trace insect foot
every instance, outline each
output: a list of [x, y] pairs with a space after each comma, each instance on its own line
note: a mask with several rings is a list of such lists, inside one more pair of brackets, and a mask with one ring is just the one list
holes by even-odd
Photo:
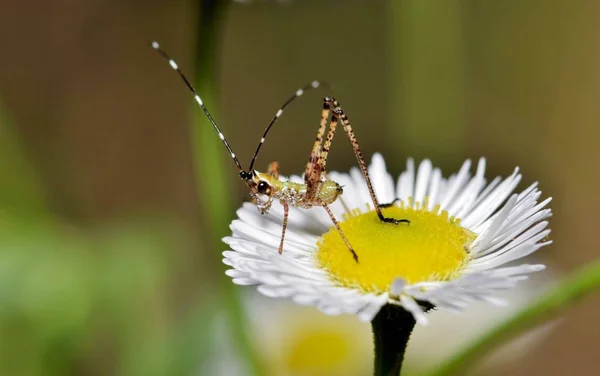
[[410, 220], [406, 219], [397, 219], [389, 217], [385, 217], [382, 215], [378, 218], [382, 221], [386, 223], [392, 223], [396, 225], [397, 225], [400, 223], [405, 223], [410, 224], [411, 222]]
[[[396, 225], [400, 223], [404, 223], [411, 224], [410, 220], [406, 219], [399, 219], [384, 217], [382, 213], [378, 211], [378, 216], [381, 221], [388, 223], [392, 223]], [[380, 209], [381, 208], [388, 208], [394, 206], [395, 203], [400, 200], [399, 198], [395, 198], [392, 202], [383, 204], [379, 204]]]
[[399, 198], [395, 198], [392, 202], [383, 204], [380, 204], [380, 207], [383, 208], [388, 208], [394, 206], [395, 203], [401, 200]]

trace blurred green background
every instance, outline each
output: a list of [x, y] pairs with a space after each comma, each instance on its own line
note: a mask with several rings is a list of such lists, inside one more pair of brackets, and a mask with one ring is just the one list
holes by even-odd
[[[394, 176], [403, 169], [406, 157], [430, 158], [449, 175], [467, 158], [488, 157], [488, 176], [507, 175], [518, 164], [524, 173], [523, 186], [539, 180], [544, 195], [553, 197], [552, 245], [539, 252], [538, 259], [550, 265], [550, 272], [532, 283], [535, 287], [598, 256], [597, 226], [600, 149], [600, 27], [597, 22], [600, 1], [316, 0], [235, 2], [62, 0], [53, 2], [0, 0], [0, 8], [0, 256], [0, 375], [368, 375], [371, 359], [369, 327], [352, 317], [329, 318], [313, 310], [259, 297], [248, 288], [237, 288], [224, 276], [219, 254], [226, 248], [219, 240], [247, 194], [219, 141], [195, 109], [189, 94], [167, 65], [148, 46], [148, 40], [158, 40], [198, 84], [241, 162], [247, 164], [263, 129], [285, 99], [301, 85], [316, 78], [333, 83], [336, 96], [348, 112], [365, 155], [382, 152]], [[600, 366], [598, 352], [600, 301], [597, 294], [576, 305], [538, 342], [506, 348], [472, 370], [473, 374], [590, 375]], [[258, 167], [278, 159], [284, 175], [303, 171], [318, 123], [322, 93], [310, 93], [289, 108], [263, 148]], [[471, 322], [458, 314], [436, 318], [445, 335], [431, 334], [409, 351], [408, 363], [413, 373], [436, 362], [440, 338], [462, 337]], [[346, 170], [355, 163], [351, 148], [340, 133], [327, 161], [330, 170]], [[217, 4], [217, 11], [205, 10], [210, 3]], [[502, 317], [509, 311], [493, 310]]]

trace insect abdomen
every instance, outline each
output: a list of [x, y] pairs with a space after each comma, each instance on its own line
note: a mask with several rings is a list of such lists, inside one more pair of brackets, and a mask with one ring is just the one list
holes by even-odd
[[337, 197], [343, 193], [342, 187], [337, 183], [333, 181], [328, 180], [321, 183], [319, 190], [317, 194], [317, 198], [324, 204], [330, 204], [334, 202], [337, 198]]

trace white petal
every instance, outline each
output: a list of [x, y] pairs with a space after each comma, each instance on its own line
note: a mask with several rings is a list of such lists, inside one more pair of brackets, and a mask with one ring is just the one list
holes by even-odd
[[395, 198], [395, 189], [392, 177], [387, 171], [384, 159], [381, 154], [377, 153], [373, 155], [369, 169], [368, 170], [376, 196], [380, 203], [387, 203], [392, 202]]
[[446, 190], [446, 192], [441, 201], [441, 209], [446, 210], [453, 200], [458, 192], [463, 186], [469, 177], [469, 171], [471, 164], [471, 160], [466, 160], [461, 167], [457, 175], [453, 178], [451, 183]]
[[409, 197], [413, 197], [414, 177], [414, 162], [412, 158], [407, 159], [407, 170], [400, 175], [398, 180], [398, 184], [397, 188], [396, 195], [401, 201], [407, 202]]
[[432, 173], [430, 188], [429, 195], [429, 204], [428, 206], [429, 210], [433, 210], [438, 203], [439, 192], [443, 184], [442, 180], [441, 169], [435, 168]]
[[487, 220], [491, 214], [495, 212], [496, 210], [512, 192], [521, 179], [521, 175], [518, 174], [518, 169], [515, 169], [513, 175], [503, 181], [499, 184], [482, 200], [462, 219], [462, 225], [476, 231], [481, 231], [477, 227]]
[[472, 208], [479, 194], [485, 183], [484, 173], [485, 171], [485, 159], [481, 158], [478, 163], [476, 174], [461, 192], [460, 191], [453, 203], [449, 206], [447, 210], [450, 215], [460, 218]]
[[430, 181], [430, 177], [432, 172], [432, 165], [430, 160], [423, 160], [420, 165], [417, 173], [415, 191], [413, 198], [415, 202], [423, 203], [425, 198]]
[[404, 288], [407, 284], [405, 280], [401, 278], [396, 278], [392, 283], [390, 290], [390, 293], [395, 296], [401, 295], [404, 289]]
[[426, 315], [419, 305], [415, 300], [404, 295], [400, 296], [400, 302], [405, 309], [411, 313], [412, 313], [416, 320], [420, 325], [427, 326], [428, 322]]
[[[278, 254], [283, 220], [283, 209], [279, 202], [274, 202], [269, 213], [260, 215], [253, 204], [246, 203], [237, 212], [239, 218], [231, 223], [232, 235], [222, 239], [230, 248], [223, 252], [223, 262], [231, 268], [225, 272], [238, 285], [257, 285], [258, 292], [273, 298], [288, 298], [301, 305], [313, 305], [330, 316], [345, 313], [356, 314], [360, 320], [369, 321], [375, 317], [383, 305], [391, 303], [405, 307], [421, 325], [427, 324], [427, 318], [417, 300], [452, 310], [462, 310], [474, 301], [503, 304], [496, 292], [513, 287], [528, 278], [528, 274], [543, 270], [543, 265], [504, 265], [528, 255], [550, 242], [545, 240], [549, 233], [547, 218], [551, 216], [551, 210], [546, 208], [551, 199], [538, 202], [541, 195], [536, 182], [517, 195], [512, 193], [522, 178], [517, 169], [506, 179], [496, 178], [486, 185], [484, 159], [479, 160], [475, 174], [471, 177], [469, 160], [464, 163], [458, 173], [445, 180], [428, 159], [421, 162], [416, 173], [413, 159], [407, 160], [407, 170], [401, 174], [395, 187], [381, 155], [375, 154], [368, 169], [379, 202], [390, 202], [397, 196], [406, 203], [409, 197], [421, 203], [428, 197], [428, 209], [433, 210], [438, 204], [451, 215], [461, 218], [461, 225], [478, 235], [469, 250], [472, 257], [456, 279], [449, 281], [427, 281], [411, 284], [399, 277], [391, 284], [389, 292], [375, 294], [340, 286], [315, 261], [314, 255], [320, 236], [331, 228], [331, 219], [322, 208], [303, 209], [291, 208], [288, 219], [288, 225], [282, 254]], [[343, 201], [351, 209], [359, 208], [364, 211], [372, 203], [364, 177], [358, 168], [352, 168], [349, 174], [330, 172], [327, 177], [344, 186]], [[330, 206], [337, 217], [342, 218], [345, 208], [339, 199]], [[303, 177], [290, 175], [290, 181], [304, 183]]]

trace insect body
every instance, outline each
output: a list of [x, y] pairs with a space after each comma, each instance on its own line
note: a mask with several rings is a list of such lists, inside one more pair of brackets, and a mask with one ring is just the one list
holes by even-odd
[[[305, 91], [319, 87], [320, 83], [316, 81], [300, 89], [282, 105], [266, 128], [259, 142], [248, 169], [244, 170], [226, 139], [195, 89], [173, 59], [166, 52], [162, 50], [157, 42], [152, 42], [151, 46], [168, 61], [172, 69], [176, 71], [193, 94], [194, 98], [209, 120], [228, 151], [236, 166], [240, 177], [247, 185], [260, 213], [264, 214], [268, 212], [274, 199], [279, 200], [284, 210], [284, 214], [281, 239], [278, 251], [282, 254], [290, 206], [308, 209], [319, 205], [325, 209], [356, 262], [358, 262], [358, 256], [345, 236], [329, 206], [338, 199], [343, 192], [342, 186], [328, 178], [325, 169], [329, 151], [337, 126], [340, 121], [349, 139], [360, 166], [362, 174], [365, 179], [376, 213], [381, 221], [394, 224], [405, 223], [411, 223], [406, 219], [398, 219], [385, 217], [380, 209], [389, 205], [380, 205], [375, 195], [363, 157], [349, 121], [347, 117], [337, 101], [331, 97], [324, 98], [320, 124], [315, 142], [305, 170], [304, 179], [304, 184], [279, 180], [278, 164], [274, 162], [270, 164], [267, 173], [257, 172], [254, 168], [255, 161], [270, 130], [285, 108], [294, 100], [302, 95]], [[329, 129], [325, 138], [325, 132], [329, 123]]]
[[264, 195], [268, 198], [266, 202], [258, 204], [259, 210], [265, 214], [275, 198], [292, 206], [307, 209], [317, 206], [329, 205], [334, 202], [343, 192], [342, 187], [337, 183], [331, 180], [325, 180], [320, 183], [315, 199], [308, 200], [307, 192], [308, 188], [307, 184], [296, 183], [288, 181], [280, 181], [277, 172], [271, 170], [271, 172], [266, 174], [265, 173], [255, 172], [253, 179], [257, 187], [257, 191], [256, 200], [260, 195]]

